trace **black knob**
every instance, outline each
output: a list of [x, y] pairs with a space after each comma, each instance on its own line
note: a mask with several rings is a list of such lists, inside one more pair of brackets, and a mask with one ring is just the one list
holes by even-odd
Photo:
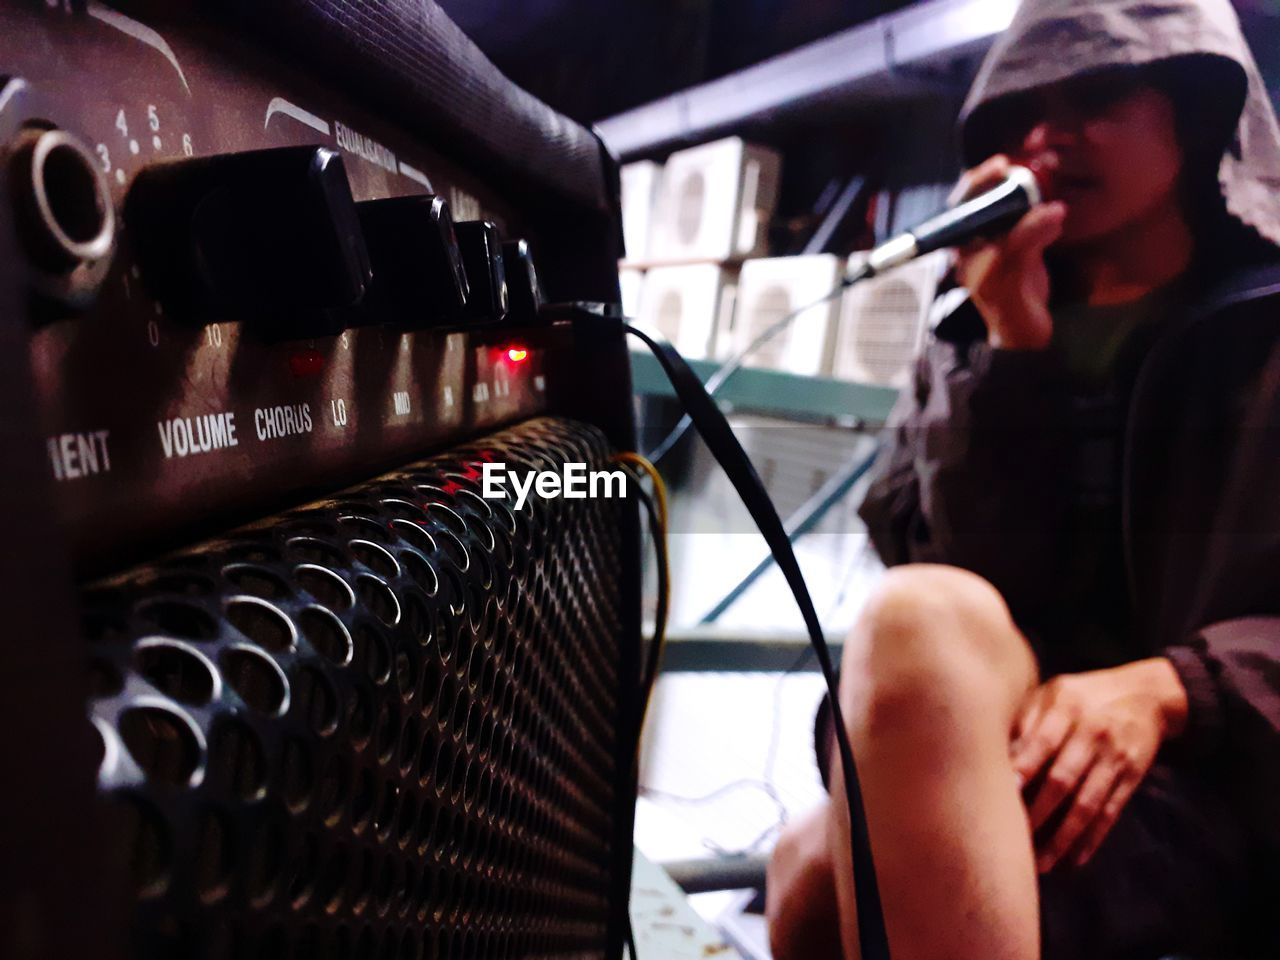
[[505, 242], [502, 247], [504, 268], [509, 294], [509, 320], [521, 324], [534, 324], [538, 322], [543, 299], [539, 282], [527, 241], [520, 239]]
[[466, 315], [473, 322], [502, 321], [508, 310], [508, 291], [498, 230], [491, 221], [465, 221], [456, 224], [456, 232], [466, 273], [471, 289]]
[[363, 306], [374, 319], [409, 327], [437, 326], [457, 323], [462, 317], [470, 293], [468, 280], [448, 203], [440, 196], [420, 195], [362, 202], [356, 205], [372, 264], [374, 278]]
[[126, 222], [148, 285], [176, 318], [196, 323], [244, 317], [270, 338], [320, 336], [340, 331], [343, 310], [361, 301], [372, 274], [343, 162], [336, 152], [320, 147], [295, 147], [240, 153], [154, 165], [137, 176], [126, 207]]

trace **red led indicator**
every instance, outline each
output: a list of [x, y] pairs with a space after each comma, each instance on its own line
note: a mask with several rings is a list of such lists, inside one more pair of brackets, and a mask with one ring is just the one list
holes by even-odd
[[528, 357], [528, 351], [520, 347], [513, 347], [507, 350], [507, 356], [510, 361], [514, 363], [523, 362]]
[[289, 365], [291, 373], [298, 378], [308, 378], [316, 376], [322, 372], [325, 364], [325, 356], [317, 350], [304, 350], [289, 357]]

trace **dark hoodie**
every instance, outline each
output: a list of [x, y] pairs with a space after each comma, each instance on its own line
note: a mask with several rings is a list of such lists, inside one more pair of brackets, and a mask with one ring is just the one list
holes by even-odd
[[[1171, 749], [1230, 784], [1234, 808], [1274, 858], [1280, 850], [1280, 265], [1280, 130], [1228, 0], [1024, 0], [1009, 30], [998, 40], [981, 69], [961, 117], [968, 162], [990, 151], [984, 135], [1003, 98], [1111, 66], [1177, 65], [1183, 56], [1211, 64], [1219, 108], [1239, 117], [1218, 170], [1224, 206], [1244, 242], [1217, 248], [1211, 270], [1203, 236], [1182, 307], [1161, 318], [1130, 384], [1122, 443], [1119, 524], [1129, 631], [1126, 660], [1163, 654], [1172, 661], [1190, 695], [1189, 729]], [[928, 560], [966, 567], [993, 581], [1030, 638], [1053, 632], [1061, 547], [1071, 528], [1068, 445], [1061, 429], [1063, 379], [1055, 352], [992, 350], [977, 310], [966, 302], [940, 322], [888, 424], [875, 478], [860, 512], [886, 564]]]

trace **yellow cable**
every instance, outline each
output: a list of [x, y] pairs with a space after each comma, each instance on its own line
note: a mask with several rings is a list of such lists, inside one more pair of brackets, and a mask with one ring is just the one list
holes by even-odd
[[647, 474], [653, 484], [655, 492], [659, 514], [659, 522], [664, 532], [664, 537], [667, 530], [668, 516], [668, 492], [664, 481], [654, 464], [642, 455], [633, 451], [625, 451], [615, 455], [613, 459], [639, 468]]
[[660, 555], [657, 567], [658, 581], [658, 601], [655, 614], [655, 622], [651, 660], [654, 665], [652, 676], [648, 676], [639, 728], [643, 728], [654, 683], [665, 647], [670, 595], [670, 569], [667, 539], [668, 531], [668, 494], [666, 485], [655, 466], [643, 456], [633, 450], [615, 454], [614, 460], [643, 471], [650, 479], [653, 484], [658, 533], [655, 549]]

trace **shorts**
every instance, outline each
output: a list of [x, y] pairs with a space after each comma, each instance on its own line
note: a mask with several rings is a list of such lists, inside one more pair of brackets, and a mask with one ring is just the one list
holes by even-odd
[[[1272, 904], [1259, 903], [1270, 886], [1256, 875], [1249, 838], [1220, 791], [1190, 767], [1161, 757], [1136, 791], [1094, 857], [1080, 869], [1065, 864], [1040, 877], [1042, 960], [1158, 960], [1168, 957], [1190, 960], [1259, 960], [1277, 957]], [[835, 751], [829, 712], [824, 699], [815, 722], [817, 753], [824, 784], [828, 783], [827, 766]]]

